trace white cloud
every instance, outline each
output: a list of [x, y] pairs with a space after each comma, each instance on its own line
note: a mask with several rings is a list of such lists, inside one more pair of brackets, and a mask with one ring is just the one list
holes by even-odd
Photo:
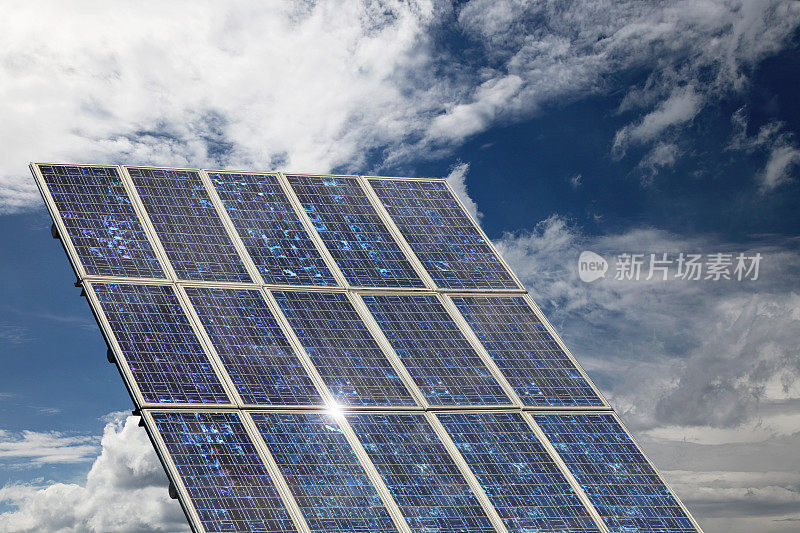
[[[532, 232], [506, 235], [496, 244], [578, 358], [640, 440], [645, 450], [668, 478], [707, 531], [772, 531], [773, 521], [793, 517], [799, 500], [796, 451], [800, 443], [800, 384], [800, 360], [797, 355], [797, 339], [800, 335], [800, 261], [791, 242], [754, 242], [739, 248], [709, 236], [688, 238], [651, 228], [636, 228], [602, 236], [586, 235], [563, 218], [554, 216], [539, 224]], [[705, 253], [740, 252], [763, 254], [758, 281], [614, 281], [614, 257], [621, 253]], [[593, 250], [611, 261], [608, 277], [588, 284], [579, 281], [576, 261], [582, 250]], [[747, 528], [733, 518], [748, 515]], [[725, 477], [730, 485], [713, 480]]]
[[0, 502], [12, 506], [13, 510], [0, 514], [0, 530], [9, 533], [47, 532], [68, 533], [96, 533], [113, 532], [128, 533], [166, 531], [188, 531], [186, 521], [178, 503], [168, 498], [168, 482], [145, 431], [137, 426], [138, 418], [116, 413], [107, 424], [101, 441], [102, 451], [93, 464], [84, 484], [11, 484], [0, 488]]
[[58, 432], [36, 432], [32, 431], [12, 432], [5, 430], [0, 430], [0, 463], [26, 464], [33, 465], [67, 463], [78, 463], [90, 460], [95, 457], [97, 450], [97, 439], [91, 436], [69, 435]]
[[[381, 163], [410, 168], [422, 158], [440, 157], [467, 138], [494, 125], [528, 118], [544, 106], [619, 89], [615, 74], [635, 68], [651, 70], [646, 84], [631, 89], [639, 114], [620, 132], [627, 142], [661, 142], [660, 133], [677, 128], [726, 91], [740, 90], [746, 80], [743, 72], [782, 47], [800, 21], [800, 6], [793, 3], [693, 1], [674, 0], [656, 5], [632, 1], [603, 5], [583, 0], [566, 9], [552, 2], [475, 1], [455, 7], [434, 0], [352, 2], [333, 0], [301, 5], [291, 1], [219, 3], [189, 1], [125, 4], [91, 1], [77, 3], [10, 0], [0, 6], [0, 195], [0, 213], [18, 212], [39, 202], [25, 166], [28, 160], [140, 163], [307, 171], [358, 170]], [[438, 46], [440, 25], [463, 32], [468, 50], [463, 54]], [[777, 154], [765, 180], [780, 181], [788, 154]]]
[[783, 184], [792, 180], [791, 171], [800, 165], [800, 150], [795, 145], [788, 145], [777, 146], [772, 148], [767, 162], [763, 170], [759, 175], [762, 190], [766, 192], [771, 191]]
[[469, 163], [458, 162], [451, 170], [447, 177], [447, 181], [472, 217], [478, 222], [482, 219], [483, 215], [478, 209], [476, 204], [469, 195], [466, 186], [466, 176], [469, 170]]

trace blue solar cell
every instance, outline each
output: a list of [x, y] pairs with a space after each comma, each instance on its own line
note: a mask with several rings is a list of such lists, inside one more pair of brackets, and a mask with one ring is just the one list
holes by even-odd
[[523, 297], [452, 297], [453, 301], [517, 394], [526, 405], [535, 406], [602, 406], [603, 402], [536, 315]]
[[39, 165], [39, 169], [87, 275], [164, 278], [164, 273], [128, 197], [116, 168], [106, 167], [50, 165]]
[[273, 295], [316, 368], [338, 403], [344, 405], [415, 405], [412, 397], [344, 293], [273, 291]]
[[204, 187], [197, 171], [141, 168], [128, 168], [129, 173], [175, 271], [179, 279], [230, 282], [250, 282], [251, 280]]
[[437, 285], [442, 288], [474, 289], [479, 288], [504, 289], [515, 289], [519, 288], [508, 271], [443, 182], [412, 180], [400, 180], [372, 179], [370, 183], [405, 239]]
[[442, 413], [437, 416], [483, 488], [510, 533], [519, 532], [597, 532], [598, 528], [556, 464], [519, 413], [487, 413]]
[[433, 295], [397, 296], [383, 296], [363, 295], [363, 299], [395, 351], [429, 403], [435, 405], [507, 405], [511, 402], [457, 326], [439, 300]]
[[283, 532], [296, 530], [268, 472], [237, 414], [233, 413], [189, 412], [156, 412], [151, 414], [205, 530], [209, 532]]
[[209, 176], [223, 203], [226, 210], [255, 265], [266, 283], [319, 286], [336, 286], [336, 282], [292, 207], [275, 175], [238, 174], [210, 172]]
[[692, 532], [696, 531], [691, 521], [660, 478], [615, 418], [609, 414], [561, 414], [557, 415], [533, 415], [535, 419], [579, 483], [611, 531], [643, 531], [663, 533]]
[[355, 178], [299, 176], [288, 176], [289, 182], [323, 241], [347, 280], [352, 286], [403, 287], [425, 287], [399, 247]]
[[244, 403], [263, 405], [321, 405], [323, 401], [283, 333], [260, 292], [256, 290], [185, 287], [186, 292], [228, 373], [233, 381]]
[[228, 398], [209, 360], [195, 334], [172, 288], [168, 286], [153, 286], [95, 283], [92, 287], [145, 401], [149, 403], [230, 403]]
[[411, 414], [353, 414], [346, 417], [413, 531], [474, 533], [495, 531], [490, 521], [447, 451], [423, 416]]
[[311, 531], [330, 532], [372, 532], [395, 531], [395, 527], [378, 494], [334, 418], [322, 414], [274, 413], [253, 413], [252, 416], [273, 457], [304, 515]]

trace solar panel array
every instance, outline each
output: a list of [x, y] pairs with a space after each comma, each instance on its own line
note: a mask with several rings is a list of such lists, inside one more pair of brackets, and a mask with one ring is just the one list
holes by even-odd
[[519, 532], [696, 531], [700, 529], [651, 464], [444, 180], [215, 171], [164, 168], [32, 164], [32, 169], [59, 236], [125, 382], [194, 531], [409, 532]]

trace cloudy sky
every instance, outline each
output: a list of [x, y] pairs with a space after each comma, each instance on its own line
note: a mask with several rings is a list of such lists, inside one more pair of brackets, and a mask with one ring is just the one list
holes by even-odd
[[[6, 0], [0, 4], [0, 407], [0, 530], [11, 532], [113, 532], [186, 531], [185, 518], [167, 494], [166, 479], [145, 435], [130, 413], [131, 402], [114, 367], [105, 361], [105, 346], [58, 243], [49, 237], [49, 219], [27, 169], [28, 161], [84, 162], [449, 177], [574, 352], [707, 532], [788, 532], [800, 529], [800, 238], [800, 2], [747, 1], [563, 2], [498, 0], [391, 2], [202, 2], [50, 2]], [[757, 279], [684, 280], [676, 276], [678, 254], [761, 254]], [[587, 284], [578, 278], [578, 255], [588, 249], [610, 261], [606, 277]], [[641, 254], [646, 258], [640, 279], [614, 280], [620, 254]], [[646, 280], [650, 253], [673, 260], [665, 282], [660, 274]]]

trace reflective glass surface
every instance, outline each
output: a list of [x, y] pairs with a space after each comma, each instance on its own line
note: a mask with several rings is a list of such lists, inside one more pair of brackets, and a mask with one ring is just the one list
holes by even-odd
[[437, 416], [481, 485], [509, 532], [595, 532], [599, 530], [562, 473], [519, 413], [441, 413]]
[[495, 532], [493, 526], [447, 451], [423, 416], [411, 414], [351, 414], [347, 419], [406, 519], [412, 531], [473, 533], [478, 532]]
[[209, 176], [224, 206], [249, 254], [265, 282], [269, 284], [280, 284], [328, 286], [337, 284], [295, 212], [275, 175], [238, 174], [209, 172]]
[[690, 532], [696, 531], [692, 523], [666, 486], [615, 418], [611, 414], [557, 415], [534, 415], [535, 419], [612, 532], [643, 531], [665, 533]]
[[193, 330], [171, 286], [157, 286], [96, 283], [92, 286], [136, 382], [146, 402], [153, 403], [230, 403], [208, 357]]
[[334, 418], [323, 414], [275, 413], [252, 413], [253, 418], [272, 455], [303, 513], [311, 531], [327, 532], [373, 532], [394, 531], [395, 527], [380, 498]]
[[402, 234], [439, 288], [478, 288], [515, 289], [519, 288], [494, 252], [443, 182], [415, 180], [404, 180], [372, 179], [370, 183]]
[[599, 406], [604, 404], [584, 377], [550, 334], [523, 297], [453, 297], [452, 300], [522, 401], [529, 406]]
[[126, 192], [116, 168], [106, 167], [52, 165], [39, 165], [40, 171], [85, 271], [88, 275], [164, 278], [164, 274]]
[[382, 296], [364, 295], [363, 299], [395, 351], [428, 401], [432, 405], [499, 405], [512, 403], [437, 298], [431, 295], [401, 296]]
[[158, 430], [204, 527], [207, 532], [271, 532], [278, 533], [296, 530], [261, 459], [236, 413], [174, 412], [157, 412], [152, 415]]
[[321, 398], [274, 317], [261, 293], [256, 290], [185, 287], [186, 292], [205, 329], [244, 403], [263, 405], [296, 405], [323, 404]]
[[348, 282], [353, 286], [402, 287], [420, 287], [424, 286], [355, 178], [334, 177], [288, 176], [288, 180], [317, 231]]
[[414, 401], [379, 346], [371, 335], [345, 294], [337, 293], [273, 291], [273, 295], [314, 365], [338, 403], [344, 405], [414, 405]]
[[197, 171], [141, 168], [127, 168], [143, 204], [179, 279], [211, 281], [246, 282], [251, 280], [204, 187]]

